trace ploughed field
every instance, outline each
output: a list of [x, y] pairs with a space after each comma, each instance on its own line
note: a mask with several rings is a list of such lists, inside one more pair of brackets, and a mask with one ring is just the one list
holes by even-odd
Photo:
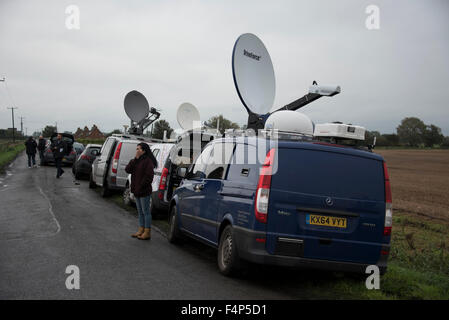
[[386, 161], [389, 172], [392, 190], [393, 204], [393, 209], [405, 213], [409, 213], [430, 218], [449, 223], [449, 150], [376, 150], [375, 152], [382, 155]]

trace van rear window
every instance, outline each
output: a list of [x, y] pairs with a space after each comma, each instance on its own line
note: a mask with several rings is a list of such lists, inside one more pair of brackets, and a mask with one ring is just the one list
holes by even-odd
[[280, 148], [278, 151], [278, 166], [277, 173], [272, 176], [272, 188], [301, 193], [336, 197], [354, 199], [377, 201], [384, 201], [384, 181], [382, 168], [382, 162], [376, 160], [338, 153], [300, 149], [288, 149]]

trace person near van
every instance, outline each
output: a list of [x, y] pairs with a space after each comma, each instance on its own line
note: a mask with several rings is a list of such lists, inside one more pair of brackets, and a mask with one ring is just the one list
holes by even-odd
[[26, 141], [25, 143], [26, 149], [26, 153], [28, 157], [28, 168], [34, 167], [36, 166], [35, 158], [36, 152], [37, 144], [33, 138], [33, 137], [30, 136]]
[[44, 161], [44, 154], [46, 147], [46, 141], [42, 135], [39, 136], [39, 137], [37, 149], [38, 149], [40, 158], [40, 165], [42, 165]]
[[56, 178], [60, 178], [64, 172], [62, 168], [62, 160], [66, 152], [67, 147], [65, 142], [63, 141], [62, 136], [61, 134], [58, 134], [56, 140], [52, 143], [51, 148], [51, 149], [53, 153], [55, 164], [57, 169], [57, 173]]
[[142, 240], [147, 240], [151, 239], [151, 226], [152, 218], [150, 210], [152, 187], [152, 182], [154, 175], [154, 168], [157, 167], [157, 162], [148, 144], [146, 143], [138, 143], [136, 150], [136, 157], [130, 161], [126, 167], [125, 171], [131, 175], [131, 192], [135, 195], [139, 218], [139, 227], [137, 232], [131, 236]]

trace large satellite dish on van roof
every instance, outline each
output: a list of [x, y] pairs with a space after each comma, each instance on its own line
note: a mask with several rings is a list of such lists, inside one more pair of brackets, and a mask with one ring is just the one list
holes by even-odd
[[[247, 128], [255, 130], [264, 129], [264, 125], [270, 115], [269, 111], [272, 109], [274, 100], [276, 87], [274, 71], [270, 56], [264, 44], [255, 34], [245, 33], [240, 36], [235, 42], [232, 57], [232, 66], [234, 82], [237, 92], [248, 113], [248, 121]], [[341, 92], [340, 86], [320, 86], [314, 80], [312, 85], [309, 89], [309, 93], [283, 107], [271, 112], [271, 114], [283, 110], [289, 110], [294, 111], [324, 96], [333, 96]]]
[[145, 118], [149, 115], [149, 105], [147, 100], [144, 95], [139, 92], [134, 90], [128, 93], [125, 97], [124, 101], [124, 105], [125, 111], [127, 115], [132, 121], [139, 122]]
[[178, 107], [177, 114], [177, 121], [181, 128], [187, 131], [192, 129], [195, 127], [199, 127], [200, 125], [200, 116], [199, 112], [195, 106], [189, 103], [183, 103]]
[[232, 58], [232, 65], [235, 87], [242, 102], [250, 113], [259, 114], [265, 114], [269, 112], [273, 105], [275, 94], [275, 77], [272, 62], [269, 54], [263, 42], [256, 36], [250, 33], [246, 33], [241, 35], [237, 40], [234, 46]]

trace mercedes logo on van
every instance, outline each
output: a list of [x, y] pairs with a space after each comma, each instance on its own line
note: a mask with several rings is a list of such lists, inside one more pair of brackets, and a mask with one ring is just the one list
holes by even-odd
[[333, 204], [333, 199], [331, 197], [327, 197], [325, 201], [328, 206], [332, 206]]

